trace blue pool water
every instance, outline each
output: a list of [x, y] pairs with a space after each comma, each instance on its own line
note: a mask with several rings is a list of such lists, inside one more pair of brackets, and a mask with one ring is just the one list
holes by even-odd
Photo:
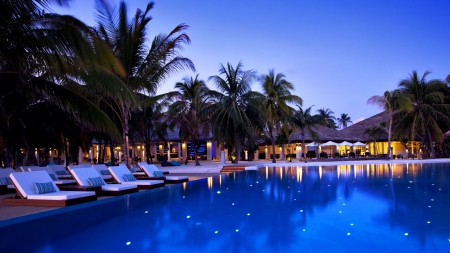
[[206, 179], [172, 187], [166, 198], [150, 203], [145, 207], [88, 228], [66, 238], [23, 252], [125, 252], [378, 252], [450, 252], [450, 166], [446, 164], [410, 164], [406, 165], [353, 165], [310, 167], [262, 168], [257, 171], [247, 171]]

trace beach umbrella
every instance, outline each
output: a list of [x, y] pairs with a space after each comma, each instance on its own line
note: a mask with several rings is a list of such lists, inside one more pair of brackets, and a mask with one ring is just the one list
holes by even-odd
[[353, 146], [356, 147], [361, 147], [359, 148], [360, 154], [362, 149], [360, 148], [367, 145], [363, 143], [362, 143], [358, 141], [359, 142], [354, 143]]
[[338, 146], [339, 144], [332, 141], [327, 141], [329, 142], [326, 142], [320, 145], [323, 146], [330, 146], [330, 155], [331, 153], [331, 146]]
[[344, 147], [347, 146], [353, 146], [353, 144], [349, 142], [345, 141], [341, 143], [338, 145], [342, 147], [343, 145]]
[[313, 147], [320, 146], [320, 144], [316, 142], [313, 142], [306, 145], [308, 147]]

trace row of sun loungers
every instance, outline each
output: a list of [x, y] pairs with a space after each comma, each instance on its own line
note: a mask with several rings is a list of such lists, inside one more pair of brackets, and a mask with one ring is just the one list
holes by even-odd
[[[167, 183], [179, 183], [188, 182], [188, 177], [184, 176], [167, 176], [154, 165], [150, 165], [145, 163], [137, 164], [142, 171], [138, 172], [130, 171], [125, 165], [107, 167], [103, 164], [93, 165], [94, 166], [78, 165], [68, 166], [69, 174], [63, 166], [49, 166], [45, 167], [29, 166], [19, 168], [24, 172], [16, 172], [12, 169], [0, 169], [0, 184], [5, 183], [8, 189], [14, 189], [18, 192], [15, 197], [2, 199], [2, 204], [9, 205], [57, 206], [67, 206], [96, 200], [98, 196], [116, 196], [136, 192], [141, 189], [151, 189], [164, 186]], [[116, 182], [109, 185], [106, 181]]]

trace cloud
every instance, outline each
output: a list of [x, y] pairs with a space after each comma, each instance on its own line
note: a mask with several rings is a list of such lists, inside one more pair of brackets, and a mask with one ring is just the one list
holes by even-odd
[[353, 122], [355, 124], [361, 121], [365, 120], [365, 117], [361, 117], [357, 119]]

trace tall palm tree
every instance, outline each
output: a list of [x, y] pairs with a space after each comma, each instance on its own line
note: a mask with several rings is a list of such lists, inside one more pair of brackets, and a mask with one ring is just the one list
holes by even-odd
[[395, 90], [393, 91], [387, 91], [382, 95], [375, 95], [368, 99], [367, 103], [370, 104], [375, 105], [379, 107], [385, 111], [389, 113], [388, 138], [388, 150], [386, 158], [388, 161], [392, 156], [391, 141], [392, 135], [392, 128], [394, 116], [398, 111], [402, 110], [410, 112], [412, 108], [412, 104], [410, 98], [407, 94], [401, 93], [400, 90]]
[[[258, 120], [249, 117], [250, 112], [254, 112], [251, 107], [256, 108], [256, 104], [254, 100], [255, 96], [250, 87], [251, 83], [256, 80], [256, 72], [252, 70], [243, 70], [243, 65], [240, 61], [235, 68], [229, 63], [225, 66], [221, 64], [219, 71], [219, 75], [211, 76], [207, 79], [216, 85], [218, 92], [211, 91], [217, 102], [215, 111], [211, 114], [211, 121], [214, 138], [223, 142], [227, 142], [237, 154], [236, 164], [239, 160], [241, 148], [246, 139], [252, 138], [253, 126], [253, 122]], [[221, 145], [223, 153], [224, 145]], [[249, 143], [253, 142], [250, 140]]]
[[330, 128], [336, 129], [336, 124], [335, 122], [336, 118], [332, 115], [335, 113], [328, 108], [322, 108], [317, 110], [318, 114], [320, 118], [320, 122], [319, 124], [326, 126]]
[[299, 109], [295, 113], [292, 120], [294, 125], [296, 126], [300, 133], [302, 140], [302, 147], [305, 147], [303, 151], [304, 153], [304, 159], [305, 163], [307, 163], [307, 159], [306, 155], [307, 155], [305, 143], [305, 137], [307, 133], [311, 136], [313, 140], [318, 140], [317, 125], [317, 121], [313, 115], [311, 115], [311, 112], [312, 106], [308, 108], [305, 110], [300, 106], [298, 106]]
[[439, 125], [450, 126], [450, 118], [448, 113], [450, 110], [450, 105], [444, 103], [445, 94], [447, 87], [443, 81], [434, 79], [427, 82], [426, 77], [431, 73], [427, 71], [420, 77], [415, 70], [408, 78], [402, 80], [399, 85], [399, 88], [402, 93], [409, 95], [412, 102], [412, 111], [400, 111], [396, 116], [399, 121], [396, 128], [399, 135], [407, 134], [412, 142], [417, 135], [421, 140], [421, 144], [424, 145], [422, 150], [426, 150], [431, 149], [432, 158], [436, 158], [434, 146], [434, 142], [441, 142], [443, 138], [443, 131]]
[[72, 17], [48, 13], [50, 3], [66, 4], [70, 1], [17, 0], [19, 1], [1, 1], [0, 6], [0, 55], [0, 75], [1, 91], [0, 108], [2, 119], [0, 125], [2, 134], [8, 146], [14, 129], [21, 139], [27, 138], [24, 132], [27, 127], [24, 123], [27, 111], [31, 109], [30, 105], [37, 105], [37, 103], [45, 103], [73, 116], [76, 122], [80, 122], [101, 128], [111, 134], [117, 134], [117, 129], [111, 127], [112, 123], [107, 116], [92, 102], [87, 99], [87, 87], [81, 85], [77, 82], [83, 76], [88, 77], [93, 82], [103, 83], [105, 74], [109, 73], [114, 69], [119, 75], [123, 74], [123, 69], [106, 44], [102, 42], [90, 28], [78, 20]]
[[[195, 163], [198, 167], [200, 164], [197, 158], [197, 146], [199, 146], [201, 140], [209, 136], [209, 115], [207, 111], [211, 102], [211, 98], [209, 96], [209, 90], [204, 81], [198, 79], [198, 74], [193, 78], [184, 78], [182, 82], [176, 83], [175, 88], [179, 90], [174, 96], [175, 102], [170, 106], [169, 111], [171, 127], [177, 126], [180, 130], [180, 136], [189, 140], [193, 146]], [[186, 164], [188, 160], [186, 157]]]
[[375, 144], [374, 148], [375, 150], [375, 155], [378, 153], [377, 146], [376, 144], [379, 138], [386, 133], [385, 129], [379, 126], [373, 126], [373, 127], [366, 129], [365, 128], [364, 134], [366, 134], [368, 135], [370, 140], [372, 140]]
[[352, 119], [347, 115], [349, 114], [343, 113], [342, 113], [339, 119], [338, 117], [337, 119], [339, 127], [344, 128], [346, 128], [349, 122], [350, 123], [354, 123], [350, 120]]
[[[153, 38], [151, 45], [147, 47], [146, 42], [148, 25], [151, 19], [148, 15], [154, 4], [153, 2], [148, 3], [144, 11], [138, 9], [132, 21], [128, 20], [126, 3], [121, 2], [118, 9], [111, 5], [105, 0], [97, 0], [97, 13], [98, 25], [97, 30], [102, 38], [113, 50], [116, 57], [122, 64], [125, 70], [125, 76], [117, 76], [117, 80], [125, 85], [129, 91], [135, 94], [142, 93], [152, 95], [156, 94], [157, 88], [171, 75], [185, 69], [195, 70], [193, 63], [187, 58], [181, 56], [179, 52], [183, 50], [183, 44], [189, 44], [190, 40], [185, 31], [189, 26], [182, 24], [178, 25], [168, 34], [160, 34]], [[135, 97], [129, 98], [124, 98], [116, 96], [108, 97], [117, 104], [119, 109], [117, 113], [120, 117], [122, 126], [122, 134], [124, 149], [124, 157], [129, 168], [129, 142], [128, 138], [129, 126], [129, 116], [131, 111], [139, 107]]]
[[262, 86], [262, 94], [264, 101], [261, 106], [262, 106], [263, 115], [265, 115], [265, 120], [267, 132], [267, 135], [271, 141], [272, 145], [272, 162], [276, 164], [275, 153], [275, 145], [276, 135], [281, 135], [282, 130], [288, 131], [288, 114], [289, 116], [294, 109], [287, 104], [291, 103], [302, 106], [302, 100], [299, 96], [291, 94], [291, 90], [295, 89], [291, 83], [286, 80], [284, 74], [280, 73], [276, 74], [272, 68], [268, 74], [260, 77], [260, 81]]

